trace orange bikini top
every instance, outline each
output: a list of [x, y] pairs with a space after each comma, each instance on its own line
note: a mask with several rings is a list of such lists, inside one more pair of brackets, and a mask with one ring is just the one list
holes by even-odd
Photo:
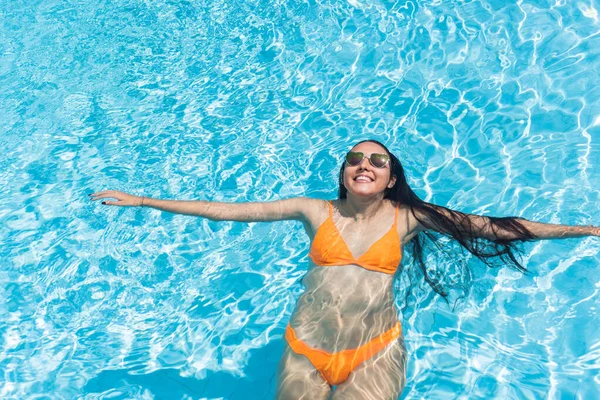
[[394, 222], [390, 230], [387, 232], [368, 249], [366, 253], [361, 256], [357, 259], [354, 258], [340, 234], [332, 219], [332, 202], [329, 201], [329, 218], [319, 226], [310, 249], [309, 256], [316, 265], [323, 266], [330, 266], [354, 264], [369, 270], [390, 274], [394, 274], [399, 265], [402, 258], [400, 241], [397, 231], [397, 224], [398, 208], [396, 206]]

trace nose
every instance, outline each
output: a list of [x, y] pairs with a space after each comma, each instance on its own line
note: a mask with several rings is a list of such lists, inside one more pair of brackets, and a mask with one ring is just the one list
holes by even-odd
[[364, 169], [368, 169], [365, 167], [370, 166], [370, 162], [368, 158], [369, 157], [364, 157], [360, 164], [359, 165], [359, 169], [363, 170]]

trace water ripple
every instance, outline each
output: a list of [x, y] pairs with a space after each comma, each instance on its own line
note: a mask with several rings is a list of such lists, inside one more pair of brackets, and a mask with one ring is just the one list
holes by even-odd
[[[341, 155], [355, 142], [370, 136], [385, 142], [404, 163], [411, 184], [424, 199], [465, 211], [568, 224], [596, 224], [599, 167], [598, 12], [591, 4], [537, 0], [511, 4], [494, 1], [299, 1], [170, 1], [62, 2], [11, 1], [0, 14], [0, 105], [2, 109], [0, 147], [0, 239], [2, 246], [0, 325], [0, 398], [32, 398], [49, 392], [65, 398], [155, 397], [258, 398], [271, 398], [283, 331], [300, 293], [308, 242], [297, 223], [247, 224], [208, 221], [151, 210], [105, 208], [87, 203], [86, 193], [111, 188], [154, 197], [222, 201], [262, 201], [299, 196], [334, 198]], [[598, 384], [598, 244], [594, 239], [538, 242], [529, 249], [525, 264], [536, 273], [533, 279], [508, 271], [476, 272], [473, 290], [454, 314], [424, 286], [417, 289], [404, 315], [409, 375], [403, 398], [596, 398]]]

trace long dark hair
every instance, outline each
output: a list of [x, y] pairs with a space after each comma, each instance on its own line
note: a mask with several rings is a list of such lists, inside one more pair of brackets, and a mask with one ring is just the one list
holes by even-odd
[[[375, 143], [383, 147], [390, 157], [390, 178], [395, 175], [396, 181], [393, 187], [385, 189], [384, 198], [394, 202], [410, 206], [410, 212], [425, 228], [433, 228], [435, 233], [425, 230], [418, 233], [406, 246], [412, 254], [413, 260], [420, 268], [427, 283], [448, 302], [448, 291], [443, 284], [445, 272], [435, 268], [427, 268], [423, 257], [425, 244], [433, 244], [438, 250], [445, 251], [447, 247], [447, 241], [443, 237], [454, 240], [489, 267], [493, 268], [502, 265], [507, 265], [523, 273], [529, 272], [519, 261], [515, 255], [523, 252], [516, 245], [522, 242], [538, 238], [522, 224], [519, 217], [494, 217], [488, 216], [485, 229], [495, 234], [501, 230], [512, 234], [515, 239], [488, 239], [476, 236], [470, 220], [466, 214], [421, 200], [408, 185], [403, 167], [397, 157], [383, 144], [376, 140], [369, 139], [356, 143], [370, 142]], [[339, 199], [347, 199], [347, 190], [344, 185], [344, 176], [345, 162], [343, 162], [339, 174]], [[471, 275], [465, 262], [459, 263], [462, 270], [459, 274], [467, 277]], [[424, 219], [421, 215], [425, 215], [429, 223]]]

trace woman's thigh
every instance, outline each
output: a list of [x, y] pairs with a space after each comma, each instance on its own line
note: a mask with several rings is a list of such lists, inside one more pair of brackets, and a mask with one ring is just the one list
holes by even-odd
[[347, 380], [337, 386], [332, 399], [341, 399], [348, 400], [352, 399], [385, 400], [397, 400], [399, 397], [406, 383], [406, 350], [403, 338], [401, 337], [361, 364], [354, 370], [350, 374]]
[[320, 374], [305, 356], [294, 353], [284, 339], [284, 350], [283, 355], [279, 363], [277, 374], [276, 395], [276, 400], [284, 400], [288, 399], [293, 400], [310, 400], [329, 399], [331, 394], [331, 387]]

